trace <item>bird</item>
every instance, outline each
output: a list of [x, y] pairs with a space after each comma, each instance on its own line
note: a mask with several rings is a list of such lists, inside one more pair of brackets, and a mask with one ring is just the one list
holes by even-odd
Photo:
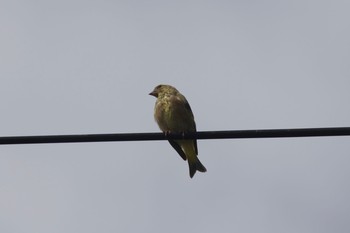
[[[154, 109], [154, 117], [159, 127], [165, 134], [174, 133], [191, 133], [196, 132], [196, 126], [193, 113], [189, 104], [185, 97], [174, 87], [169, 85], [161, 84], [154, 88], [154, 90], [148, 94], [157, 98]], [[197, 157], [198, 153], [197, 143], [197, 139], [180, 139], [182, 140], [167, 139], [171, 145], [183, 159], [188, 161], [189, 169], [189, 174], [192, 179], [196, 172], [197, 171], [202, 172], [206, 172], [207, 170]]]

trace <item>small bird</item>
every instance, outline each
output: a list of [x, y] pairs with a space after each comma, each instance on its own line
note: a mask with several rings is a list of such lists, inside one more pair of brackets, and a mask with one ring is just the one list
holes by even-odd
[[[151, 95], [157, 98], [154, 111], [154, 117], [160, 129], [165, 133], [177, 133], [196, 132], [196, 126], [191, 108], [185, 97], [175, 88], [169, 85], [157, 85], [149, 95]], [[189, 173], [191, 178], [193, 177], [197, 170], [201, 172], [206, 172], [207, 171], [198, 158], [197, 140], [189, 139], [191, 140], [177, 140], [169, 139], [168, 141], [177, 152], [183, 159], [188, 161], [189, 167]]]

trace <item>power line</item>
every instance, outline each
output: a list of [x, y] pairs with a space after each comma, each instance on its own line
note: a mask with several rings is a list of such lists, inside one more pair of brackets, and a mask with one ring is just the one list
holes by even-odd
[[166, 135], [163, 133], [133, 133], [111, 134], [90, 134], [68, 135], [52, 135], [30, 136], [18, 136], [0, 137], [0, 144], [31, 144], [54, 143], [70, 143], [95, 142], [128, 141], [147, 141], [156, 140], [179, 139], [223, 139], [258, 138], [274, 138], [297, 137], [312, 137], [335, 136], [350, 136], [350, 127], [336, 127], [334, 128], [308, 128], [286, 129], [272, 129], [250, 130], [240, 130], [218, 131], [203, 131], [195, 133], [171, 134]]

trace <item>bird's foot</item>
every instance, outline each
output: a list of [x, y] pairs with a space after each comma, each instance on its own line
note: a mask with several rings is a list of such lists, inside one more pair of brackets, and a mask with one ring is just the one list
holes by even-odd
[[171, 133], [171, 131], [164, 131], [164, 134], [167, 138]]

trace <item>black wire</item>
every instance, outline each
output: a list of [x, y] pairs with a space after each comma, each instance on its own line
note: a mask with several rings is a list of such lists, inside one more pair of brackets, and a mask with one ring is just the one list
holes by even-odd
[[31, 136], [20, 136], [0, 137], [0, 144], [28, 144], [51, 143], [67, 143], [90, 142], [124, 141], [145, 141], [156, 140], [179, 139], [228, 139], [251, 138], [272, 138], [295, 137], [311, 137], [334, 136], [350, 136], [350, 127], [337, 127], [335, 128], [310, 128], [288, 129], [274, 129], [252, 130], [241, 130], [219, 131], [204, 131], [195, 133], [171, 134], [166, 135], [163, 133], [134, 133], [112, 134], [92, 134], [70, 135], [53, 135]]

